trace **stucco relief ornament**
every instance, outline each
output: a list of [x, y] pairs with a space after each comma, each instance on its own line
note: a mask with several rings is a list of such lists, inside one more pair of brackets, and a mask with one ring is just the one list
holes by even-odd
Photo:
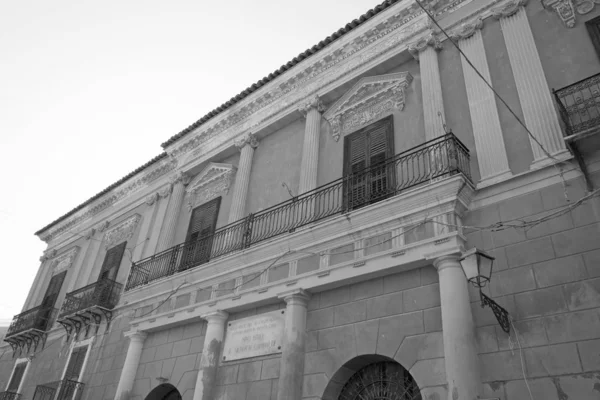
[[255, 135], [251, 133], [248, 133], [247, 135], [238, 140], [234, 141], [234, 145], [241, 151], [243, 147], [247, 144], [251, 146], [254, 150], [255, 149], [259, 146], [259, 141]]
[[595, 8], [595, 4], [600, 4], [600, 0], [543, 0], [542, 3], [545, 8], [554, 10], [565, 26], [572, 29], [576, 23], [576, 13], [583, 15], [589, 13]]
[[188, 208], [190, 211], [195, 207], [213, 199], [217, 197], [221, 194], [227, 194], [236, 171], [236, 167], [230, 164], [214, 163], [210, 163], [205, 169], [192, 179], [186, 191], [188, 192]]
[[394, 109], [403, 110], [405, 102], [405, 90], [412, 81], [412, 76], [407, 72], [400, 72], [391, 74], [362, 78], [324, 113], [323, 117], [329, 122], [334, 140], [338, 141], [340, 136], [350, 133], [391, 113]]
[[159, 198], [159, 194], [157, 193], [152, 193], [146, 197], [145, 202], [148, 206], [152, 206], [153, 205], [157, 202]]
[[187, 186], [191, 180], [191, 177], [186, 173], [182, 171], [179, 171], [175, 173], [175, 174], [171, 176], [169, 181], [173, 186], [181, 182], [184, 186]]
[[172, 187], [171, 184], [169, 184], [167, 185], [161, 189], [160, 188], [157, 192], [158, 197], [161, 198], [165, 198], [169, 196], [172, 191]]
[[63, 271], [69, 268], [72, 264], [79, 250], [77, 246], [62, 254], [52, 261], [52, 266], [54, 275], [55, 274]]
[[114, 227], [105, 233], [104, 237], [105, 247], [109, 248], [123, 241], [128, 240], [132, 236], [135, 231], [138, 224], [141, 218], [140, 214], [136, 214], [118, 224]]
[[427, 34], [427, 35], [415, 43], [411, 45], [409, 45], [408, 50], [411, 55], [418, 61], [419, 59], [419, 53], [424, 50], [430, 46], [437, 51], [441, 50], [442, 46], [440, 41], [436, 34], [431, 29]]
[[314, 96], [311, 100], [299, 107], [299, 111], [306, 117], [309, 111], [314, 108], [315, 109], [320, 113], [323, 113], [326, 109], [323, 103], [320, 99], [319, 96]]

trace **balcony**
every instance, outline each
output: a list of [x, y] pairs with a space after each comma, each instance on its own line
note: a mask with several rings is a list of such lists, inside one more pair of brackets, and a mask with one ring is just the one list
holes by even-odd
[[66, 379], [64, 380], [48, 383], [41, 385], [37, 385], [33, 398], [33, 400], [81, 400], [84, 387], [84, 383]]
[[21, 395], [18, 393], [7, 391], [5, 392], [1, 392], [0, 395], [0, 400], [19, 400], [21, 399]]
[[201, 237], [193, 241], [183, 243], [132, 264], [126, 290], [130, 290], [179, 272], [194, 268], [216, 258], [236, 252], [277, 236], [293, 232], [300, 228], [336, 215], [347, 213], [389, 198], [417, 185], [426, 185], [445, 177], [461, 173], [470, 180], [469, 159], [469, 150], [451, 133], [396, 155], [378, 164], [344, 177], [294, 198], [248, 216], [241, 220], [216, 230], [213, 234]]
[[41, 341], [42, 345], [45, 341], [47, 332], [51, 327], [57, 312], [56, 308], [45, 306], [39, 306], [12, 317], [13, 319], [5, 336], [4, 341], [10, 344], [13, 350], [22, 349], [26, 348], [28, 352], [33, 344], [36, 350]]
[[86, 326], [86, 337], [92, 322], [96, 325], [96, 334], [103, 318], [107, 324], [106, 330], [108, 329], [112, 316], [112, 309], [117, 305], [122, 289], [122, 285], [113, 280], [103, 279], [67, 294], [57, 320], [66, 330], [69, 337], [74, 330], [78, 336], [83, 326]]
[[558, 106], [560, 116], [564, 125], [565, 135], [565, 140], [576, 140], [600, 131], [600, 73], [592, 76], [558, 90], [552, 90]]

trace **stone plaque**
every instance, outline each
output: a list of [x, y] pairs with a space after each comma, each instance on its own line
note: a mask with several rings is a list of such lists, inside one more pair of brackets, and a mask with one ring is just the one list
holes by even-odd
[[223, 352], [223, 361], [229, 361], [271, 354], [280, 353], [282, 348], [282, 341], [284, 324], [285, 310], [278, 310], [251, 317], [229, 322], [227, 326]]

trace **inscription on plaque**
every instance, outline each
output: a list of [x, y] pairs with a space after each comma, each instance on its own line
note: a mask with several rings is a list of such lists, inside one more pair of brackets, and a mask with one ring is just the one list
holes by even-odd
[[229, 361], [277, 353], [281, 353], [285, 311], [279, 310], [230, 322], [228, 323], [223, 352], [223, 361]]

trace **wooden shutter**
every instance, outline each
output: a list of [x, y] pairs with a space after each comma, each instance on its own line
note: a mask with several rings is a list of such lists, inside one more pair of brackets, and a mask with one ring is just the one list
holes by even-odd
[[45, 294], [42, 302], [42, 306], [47, 307], [54, 307], [62, 286], [64, 280], [66, 275], [67, 271], [60, 272], [62, 273], [54, 275], [51, 279]]
[[27, 362], [22, 362], [18, 364], [17, 364], [15, 368], [10, 382], [7, 389], [8, 392], [12, 392], [16, 393], [18, 390], [25, 371], [27, 364]]
[[221, 199], [220, 196], [198, 207], [193, 210], [188, 229], [182, 262], [180, 269], [186, 269], [206, 262], [210, 259], [210, 255], [213, 239], [211, 235], [215, 231]]
[[82, 346], [74, 348], [71, 354], [66, 370], [65, 374], [64, 379], [67, 379], [77, 381], [79, 380], [86, 354], [87, 354], [88, 346]]
[[590, 37], [593, 45], [599, 58], [600, 56], [600, 17], [597, 17], [590, 20], [585, 23]]
[[121, 263], [126, 246], [127, 242], [124, 242], [120, 244], [109, 249], [106, 253], [98, 280], [105, 279], [115, 280]]

